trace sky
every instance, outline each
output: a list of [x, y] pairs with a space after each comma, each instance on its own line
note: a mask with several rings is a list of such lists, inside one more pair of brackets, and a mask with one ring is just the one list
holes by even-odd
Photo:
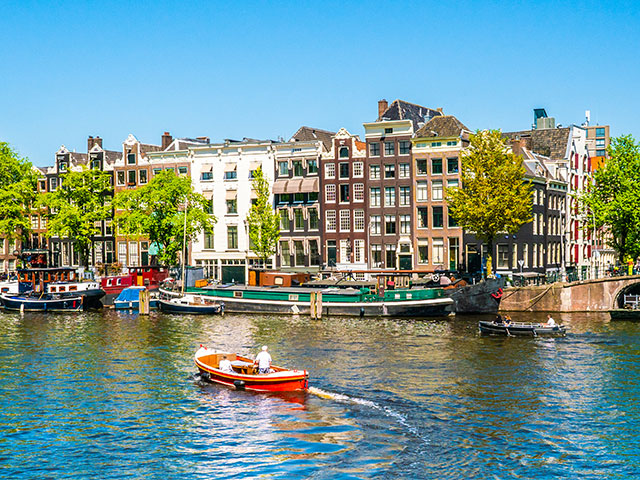
[[471, 129], [499, 128], [504, 131], [528, 129], [533, 121], [533, 108], [542, 107], [563, 126], [585, 122], [585, 110], [591, 110], [591, 124], [610, 124], [612, 135], [631, 134], [640, 139], [640, 98], [637, 87], [640, 76], [640, 12], [632, 2], [601, 1], [391, 1], [379, 2], [239, 1], [235, 2], [147, 1], [55, 1], [3, 0], [0, 4], [0, 138], [39, 166], [51, 164], [60, 145], [84, 153], [88, 135], [103, 137], [105, 149], [120, 150], [129, 132], [145, 143], [159, 144], [165, 130], [175, 137], [209, 136], [213, 142], [229, 138], [289, 139], [301, 125], [336, 131], [342, 127], [362, 136], [362, 123], [376, 120], [378, 99], [401, 99], [454, 114]]

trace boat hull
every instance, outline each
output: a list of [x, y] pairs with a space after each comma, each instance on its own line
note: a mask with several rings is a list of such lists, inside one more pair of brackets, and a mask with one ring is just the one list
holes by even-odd
[[485, 313], [489, 314], [498, 312], [503, 291], [506, 282], [502, 279], [489, 279], [470, 285], [445, 291], [454, 301], [453, 311], [457, 314], [474, 314]]
[[158, 307], [162, 312], [171, 313], [178, 313], [195, 314], [210, 315], [222, 313], [222, 305], [188, 305], [172, 303], [172, 302], [161, 299], [157, 301]]
[[56, 299], [47, 299], [41, 300], [18, 296], [13, 297], [2, 295], [0, 299], [5, 310], [32, 312], [60, 312], [79, 311], [83, 309], [83, 299], [80, 297], [72, 297]]
[[209, 382], [224, 385], [238, 389], [260, 392], [280, 392], [303, 391], [308, 389], [308, 375], [293, 376], [284, 380], [269, 378], [269, 374], [260, 376], [256, 375], [251, 376], [245, 375], [225, 374], [217, 370], [196, 363], [202, 378]]
[[479, 328], [482, 334], [513, 336], [528, 336], [551, 335], [566, 335], [566, 327], [562, 325], [557, 325], [553, 327], [546, 327], [539, 324], [522, 324], [516, 323], [508, 327], [488, 321], [479, 321]]
[[608, 311], [612, 320], [640, 320], [640, 309], [614, 309]]
[[[116, 310], [139, 311], [139, 301], [113, 301], [113, 305]], [[152, 299], [149, 303], [150, 309], [158, 309], [158, 300]]]

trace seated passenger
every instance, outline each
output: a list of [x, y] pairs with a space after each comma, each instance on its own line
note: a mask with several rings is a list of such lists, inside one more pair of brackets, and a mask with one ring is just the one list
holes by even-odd
[[545, 325], [548, 327], [552, 327], [556, 326], [555, 320], [554, 320], [550, 314], [548, 314], [547, 317], [547, 321]]
[[511, 326], [513, 322], [512, 321], [511, 317], [508, 315], [507, 314], [504, 318], [503, 322], [506, 327]]
[[219, 368], [222, 372], [229, 373], [233, 373], [233, 369], [231, 363], [228, 359], [226, 355], [223, 355], [223, 357], [219, 364]]

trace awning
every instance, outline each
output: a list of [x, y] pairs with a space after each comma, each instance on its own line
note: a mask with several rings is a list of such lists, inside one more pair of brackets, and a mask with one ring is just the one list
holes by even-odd
[[286, 192], [287, 184], [288, 180], [277, 180], [274, 182], [273, 189], [273, 193], [276, 194], [283, 194]]
[[211, 172], [213, 169], [213, 165], [211, 164], [201, 165], [201, 173], [204, 172]]
[[294, 194], [296, 193], [300, 193], [301, 189], [302, 179], [291, 179], [290, 181], [289, 179], [286, 189], [286, 193]]
[[237, 166], [237, 164], [233, 163], [227, 163], [229, 164], [225, 164], [224, 169], [225, 172], [231, 172], [236, 170]]
[[253, 161], [255, 162], [250, 162], [249, 168], [251, 171], [258, 170], [262, 165], [262, 163], [261, 162], [257, 162]]
[[237, 190], [227, 190], [226, 193], [226, 200], [233, 200], [237, 198]]
[[319, 180], [316, 176], [316, 178], [307, 178], [303, 179], [300, 189], [300, 192], [304, 193], [315, 192], [319, 192]]

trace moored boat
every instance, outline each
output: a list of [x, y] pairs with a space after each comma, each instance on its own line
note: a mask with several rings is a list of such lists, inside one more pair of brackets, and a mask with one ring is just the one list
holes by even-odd
[[546, 326], [545, 324], [535, 323], [514, 322], [507, 324], [501, 322], [489, 321], [479, 321], [479, 329], [482, 334], [487, 334], [513, 336], [517, 335], [522, 336], [557, 335], [566, 335], [567, 326], [562, 325]]
[[79, 296], [75, 297], [60, 297], [51, 295], [43, 294], [39, 296], [17, 295], [17, 296], [12, 295], [0, 294], [0, 302], [5, 309], [9, 310], [31, 312], [58, 312], [79, 311], [83, 309], [83, 297]]
[[152, 291], [157, 290], [161, 282], [166, 279], [169, 275], [168, 269], [160, 266], [143, 266], [139, 267], [128, 267], [128, 274], [105, 276], [100, 279], [100, 286], [107, 293], [103, 302], [107, 305], [111, 305], [121, 292], [126, 288], [134, 286], [143, 286]]
[[[247, 390], [259, 392], [273, 392], [304, 391], [308, 389], [309, 373], [305, 370], [291, 370], [283, 367], [271, 366], [272, 373], [258, 374], [252, 359], [232, 353], [211, 349], [201, 346], [195, 355], [195, 363], [203, 380], [233, 387], [239, 390]], [[219, 369], [219, 365], [224, 355], [230, 361], [234, 372], [225, 372]]]
[[[136, 286], [130, 287], [124, 289], [113, 302], [114, 308], [117, 310], [126, 310], [137, 311], [139, 310], [140, 292], [148, 290], [143, 286]], [[151, 297], [149, 300], [149, 308], [154, 309], [158, 308], [158, 302], [157, 298]]]
[[640, 320], [640, 308], [621, 308], [619, 309], [614, 309], [608, 311], [612, 320]]
[[185, 295], [180, 295], [163, 298], [158, 299], [158, 306], [161, 311], [169, 313], [206, 314], [219, 314], [224, 312], [224, 304], [199, 296], [187, 294]]

